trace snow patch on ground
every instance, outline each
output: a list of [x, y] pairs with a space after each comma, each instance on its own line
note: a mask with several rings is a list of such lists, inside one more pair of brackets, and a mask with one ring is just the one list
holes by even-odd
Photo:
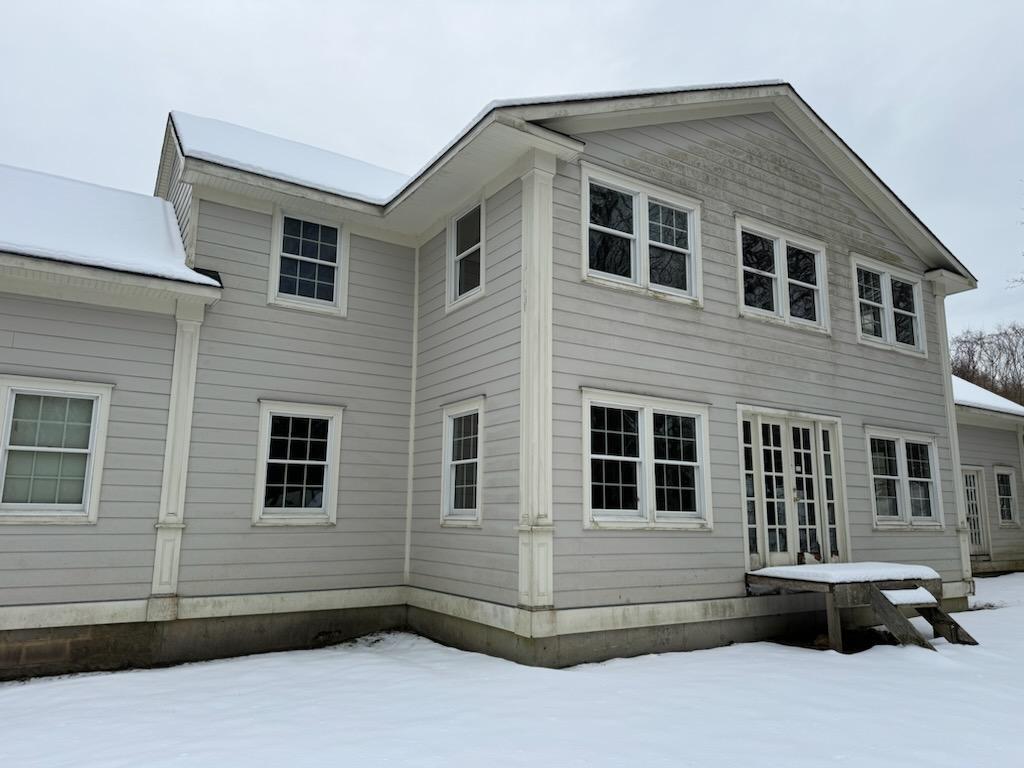
[[978, 580], [979, 600], [1007, 602], [1011, 607], [956, 615], [981, 646], [952, 646], [936, 640], [937, 653], [914, 647], [880, 646], [853, 656], [762, 643], [745, 644], [705, 651], [644, 656], [561, 670], [537, 669], [447, 648], [409, 634], [386, 634], [327, 649], [263, 655], [161, 669], [75, 676], [0, 685], [0, 766], [92, 768], [278, 766], [424, 766], [585, 766], [590, 767], [841, 766], [958, 768], [1020, 766], [1020, 692], [1024, 687], [1024, 575]]

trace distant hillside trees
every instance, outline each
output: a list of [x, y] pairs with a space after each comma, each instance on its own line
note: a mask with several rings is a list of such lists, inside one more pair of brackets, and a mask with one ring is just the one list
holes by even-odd
[[1016, 322], [998, 326], [994, 332], [967, 330], [951, 339], [951, 361], [953, 374], [1013, 401], [1024, 405], [1024, 324]]

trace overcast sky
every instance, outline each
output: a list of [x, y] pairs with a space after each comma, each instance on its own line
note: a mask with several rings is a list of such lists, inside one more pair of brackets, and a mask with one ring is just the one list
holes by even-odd
[[978, 276], [981, 288], [950, 300], [950, 331], [1024, 319], [1024, 288], [1007, 290], [1007, 279], [1024, 268], [1024, 2], [698, 2], [486, 2], [371, 2], [179, 0], [172, 2], [66, 2], [0, 0], [0, 161], [145, 193], [152, 191], [166, 114], [172, 108], [215, 117], [331, 149], [411, 174], [490, 101], [502, 97], [775, 78], [786, 79]]

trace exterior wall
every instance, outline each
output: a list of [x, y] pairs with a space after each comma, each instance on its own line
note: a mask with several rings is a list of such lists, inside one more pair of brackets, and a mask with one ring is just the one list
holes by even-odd
[[1006, 466], [1014, 469], [1016, 480], [1015, 497], [1019, 521], [1024, 511], [1024, 471], [1016, 428], [1002, 429], [959, 423], [958, 427], [961, 461], [964, 466], [977, 466], [982, 468], [984, 497], [983, 515], [987, 534], [991, 549], [988, 557], [979, 559], [986, 560], [997, 568], [1001, 562], [1010, 567], [1013, 563], [1024, 564], [1024, 530], [1019, 523], [1000, 525], [996, 491], [994, 466]]
[[0, 606], [143, 598], [149, 595], [153, 570], [155, 535], [166, 434], [175, 330], [174, 318], [0, 293], [0, 373], [113, 384], [105, 460], [96, 525], [0, 525]]
[[[446, 234], [442, 232], [420, 248], [414, 490], [410, 562], [410, 585], [511, 605], [517, 602], [518, 556], [517, 551], [520, 339], [521, 187], [518, 179], [489, 198], [485, 205], [485, 296], [445, 313]], [[484, 395], [483, 461], [481, 525], [476, 528], [441, 527], [440, 520], [443, 405]]]
[[[353, 235], [351, 241], [347, 319], [267, 305], [267, 286], [271, 241], [271, 215], [202, 200], [198, 207], [196, 266], [220, 272], [224, 285], [222, 299], [208, 310], [201, 332], [179, 581], [179, 595], [238, 594], [330, 589], [400, 584], [403, 573], [412, 337], [413, 250]], [[254, 527], [252, 517], [257, 467], [258, 408], [260, 399], [344, 406], [337, 522], [334, 526]]]
[[193, 209], [192, 202], [192, 186], [182, 181], [182, 175], [184, 168], [183, 159], [175, 148], [171, 155], [171, 163], [167, 197], [174, 210], [184, 245], [189, 259], [195, 258], [191, 247], [193, 243], [194, 230], [196, 223], [196, 213]]
[[[580, 168], [562, 163], [555, 179], [554, 290], [554, 512], [556, 525], [554, 574], [557, 608], [744, 595], [745, 566], [737, 403], [841, 417], [853, 559], [925, 563], [938, 569], [946, 581], [962, 578], [935, 303], [926, 282], [923, 289], [927, 359], [857, 343], [850, 251], [924, 272], [924, 266], [875, 214], [864, 205], [773, 115], [759, 114], [587, 134], [584, 159], [701, 200], [704, 308], [669, 302], [581, 281]], [[584, 386], [709, 404], [714, 522], [713, 532], [583, 530], [580, 388]], [[738, 212], [826, 242], [831, 336], [738, 316], [735, 216]], [[876, 531], [873, 526], [864, 430], [865, 424], [937, 435], [944, 531]]]

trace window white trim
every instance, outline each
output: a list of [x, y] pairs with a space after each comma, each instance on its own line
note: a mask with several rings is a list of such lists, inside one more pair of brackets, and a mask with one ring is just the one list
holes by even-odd
[[[709, 439], [709, 405], [586, 388], [582, 390], [582, 457], [584, 529], [658, 529], [713, 530], [713, 517]], [[641, 411], [638, 478], [639, 514], [631, 516], [600, 513], [592, 509], [591, 486], [591, 405], [637, 410]], [[695, 475], [698, 486], [696, 490], [697, 514], [656, 512], [655, 473], [653, 416], [655, 412], [696, 418], [698, 469]]]
[[[740, 316], [782, 323], [827, 334], [831, 334], [827, 249], [824, 242], [769, 224], [745, 216], [737, 215], [735, 221], [737, 280], [737, 303]], [[745, 305], [744, 271], [762, 272], [745, 268], [743, 262], [742, 235], [744, 231], [772, 240], [774, 244], [775, 272], [772, 276], [773, 282], [775, 312]], [[817, 283], [814, 287], [788, 277], [787, 245], [814, 253]], [[817, 300], [816, 305], [817, 321], [811, 321], [790, 315], [789, 287], [790, 283], [810, 288], [816, 291]]]
[[[337, 517], [341, 437], [343, 407], [337, 406], [303, 404], [266, 400], [260, 400], [259, 405], [259, 423], [256, 479], [252, 519], [253, 525], [274, 526], [334, 525]], [[293, 512], [269, 510], [264, 507], [267, 467], [269, 456], [271, 419], [272, 415], [279, 415], [325, 419], [329, 421], [328, 429], [327, 460], [324, 475], [323, 505], [318, 509], [303, 508]]]
[[[443, 527], [479, 527], [481, 521], [484, 462], [484, 397], [477, 397], [472, 399], [448, 405], [443, 408], [442, 489], [440, 509], [440, 522]], [[474, 413], [478, 416], [477, 426], [476, 487], [476, 507], [472, 510], [461, 510], [457, 512], [453, 509], [454, 497], [454, 483], [452, 449], [453, 429], [454, 418]]]
[[[637, 291], [649, 295], [699, 306], [703, 305], [701, 242], [701, 201], [670, 190], [581, 161], [581, 277], [583, 281], [605, 286]], [[664, 204], [687, 214], [689, 247], [687, 281], [690, 290], [684, 291], [650, 282], [649, 202]], [[630, 234], [604, 228], [590, 223], [590, 182], [631, 195], [633, 200], [634, 232]], [[589, 233], [591, 228], [632, 239], [632, 278], [627, 278], [589, 269]], [[669, 250], [684, 252], [670, 246]]]
[[50, 505], [32, 504], [0, 503], [0, 524], [94, 524], [97, 520], [105, 452], [110, 403], [113, 385], [15, 376], [0, 376], [0, 481], [0, 500], [2, 496], [8, 457], [12, 415], [15, 394], [34, 394], [61, 397], [91, 398], [94, 402], [87, 464], [85, 472], [82, 504], [77, 505], [57, 504]]
[[[927, 358], [927, 341], [924, 318], [924, 303], [923, 280], [921, 276], [851, 252], [851, 273], [855, 327], [858, 341], [865, 345], [894, 350], [908, 354]], [[882, 322], [883, 338], [878, 338], [864, 333], [861, 326], [860, 306], [861, 302], [858, 285], [858, 267], [881, 275], [882, 304], [866, 302], [882, 308]], [[917, 334], [917, 344], [913, 346], [897, 342], [895, 338], [895, 312], [908, 313], [893, 309], [891, 282], [893, 278], [912, 285], [914, 290], [915, 314], [915, 327]]]
[[[319, 218], [306, 213], [284, 210], [279, 206], [275, 206], [272, 221], [271, 244], [268, 274], [267, 299], [268, 305], [338, 316], [343, 318], [347, 316], [349, 263], [351, 250], [349, 229], [339, 222]], [[279, 288], [282, 251], [283, 220], [286, 216], [304, 221], [333, 227], [339, 229], [335, 281], [334, 302], [279, 293]]]
[[[875, 529], [944, 528], [944, 518], [942, 500], [942, 487], [936, 437], [932, 435], [865, 426], [865, 459], [867, 467], [868, 487]], [[875, 477], [871, 451], [872, 438], [895, 441], [898, 472], [897, 483], [898, 517], [879, 516], [874, 488]], [[928, 517], [912, 517], [911, 512], [910, 481], [906, 450], [906, 442], [928, 445], [932, 508], [932, 515]]]
[[[993, 469], [995, 482], [996, 513], [998, 517], [1000, 527], [1019, 527], [1020, 523], [1018, 514], [1017, 487], [1016, 471], [1013, 467], [1004, 465], [995, 465]], [[1010, 496], [1004, 496], [1000, 494], [999, 481], [999, 475], [1007, 475], [1010, 479]], [[1001, 507], [1003, 498], [1008, 498], [1010, 502], [1011, 517], [1008, 521], [1002, 517]]]
[[[448, 219], [446, 233], [446, 263], [445, 308], [446, 313], [477, 300], [486, 294], [486, 200], [481, 196], [463, 207]], [[456, 253], [457, 244], [456, 231], [457, 222], [478, 207], [480, 211], [480, 239], [478, 245], [480, 253], [480, 285], [460, 296], [456, 296], [457, 285], [456, 262], [478, 246], [472, 246], [462, 253]]]

